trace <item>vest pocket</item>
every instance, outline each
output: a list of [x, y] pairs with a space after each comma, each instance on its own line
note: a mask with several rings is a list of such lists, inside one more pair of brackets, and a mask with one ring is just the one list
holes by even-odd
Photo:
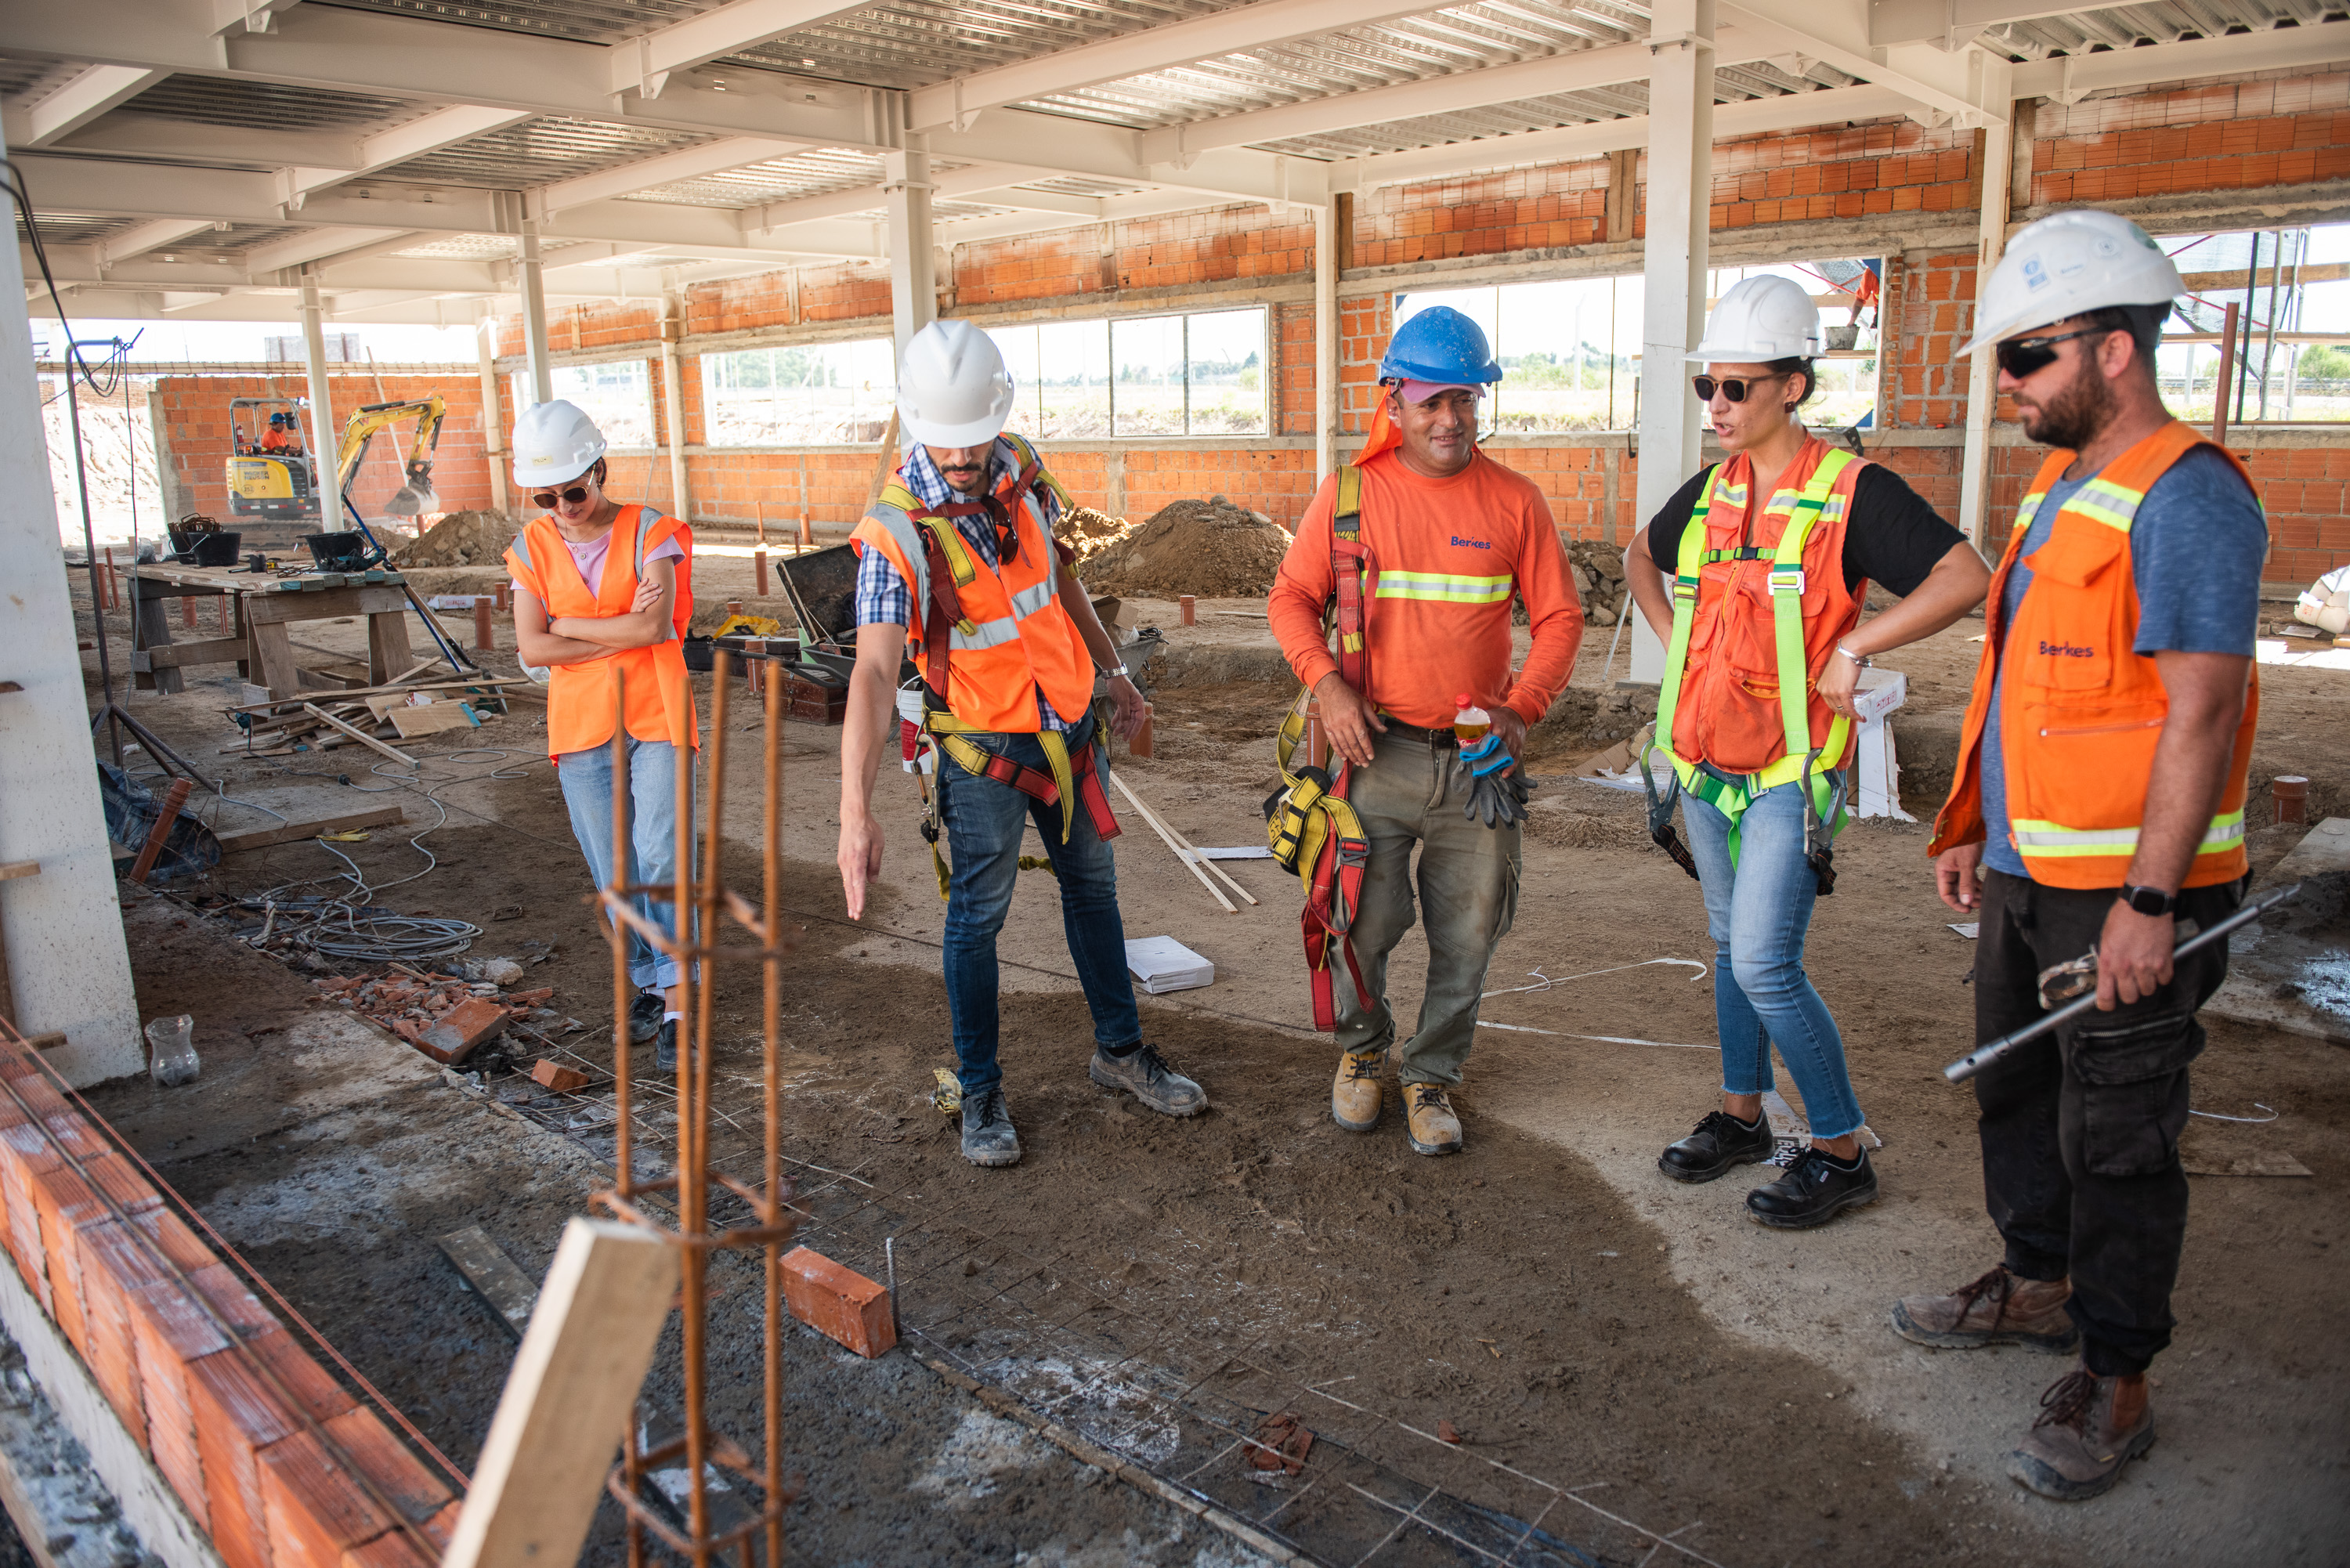
[[2180, 1011], [2122, 1023], [2077, 1030], [2070, 1049], [2072, 1072], [2082, 1083], [2082, 1159], [2091, 1173], [2115, 1177], [2149, 1176], [2166, 1171], [2176, 1162], [2178, 1139], [2188, 1120], [2189, 1101], [2189, 1065], [2203, 1050], [2206, 1036], [2190, 1012]]

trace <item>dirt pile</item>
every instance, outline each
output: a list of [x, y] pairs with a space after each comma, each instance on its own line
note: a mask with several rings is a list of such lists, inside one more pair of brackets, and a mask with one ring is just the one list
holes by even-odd
[[1183, 500], [1169, 504], [1139, 526], [1084, 561], [1079, 575], [1096, 591], [1160, 597], [1243, 597], [1263, 596], [1270, 590], [1292, 535], [1262, 513], [1249, 511], [1219, 493], [1206, 501]]
[[1136, 529], [1134, 522], [1088, 507], [1077, 506], [1064, 509], [1054, 530], [1056, 539], [1075, 550], [1080, 564], [1126, 540]]
[[409, 544], [392, 550], [392, 564], [405, 567], [439, 567], [496, 564], [519, 530], [518, 524], [500, 512], [484, 510], [452, 513]]
[[1616, 624], [1625, 598], [1623, 548], [1598, 541], [1576, 539], [1566, 543], [1571, 581], [1578, 593], [1586, 626], [1612, 627]]

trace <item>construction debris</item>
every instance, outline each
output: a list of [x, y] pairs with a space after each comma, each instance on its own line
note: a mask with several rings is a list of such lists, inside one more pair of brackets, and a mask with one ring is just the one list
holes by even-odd
[[417, 538], [391, 553], [391, 564], [403, 568], [496, 565], [519, 531], [519, 525], [502, 513], [485, 510], [451, 513]]
[[1625, 576], [1622, 547], [1594, 540], [1568, 540], [1566, 546], [1571, 578], [1579, 597], [1586, 626], [1614, 627], [1625, 604]]
[[1171, 502], [1138, 528], [1087, 558], [1079, 567], [1080, 577], [1092, 590], [1165, 598], [1188, 595], [1207, 598], [1263, 597], [1270, 591], [1292, 535], [1263, 513], [1247, 510], [1220, 493], [1205, 501]]
[[575, 1093], [586, 1087], [592, 1080], [588, 1073], [564, 1066], [549, 1059], [541, 1058], [535, 1063], [530, 1073], [531, 1078], [545, 1087], [558, 1093]]
[[781, 1259], [785, 1304], [793, 1316], [868, 1359], [882, 1355], [896, 1344], [897, 1336], [889, 1293], [883, 1286], [804, 1246], [794, 1249]]
[[1136, 528], [1134, 522], [1088, 507], [1077, 506], [1063, 510], [1055, 530], [1055, 538], [1075, 550], [1080, 564], [1124, 541]]
[[376, 978], [331, 976], [312, 982], [326, 995], [383, 1025], [438, 1062], [454, 1064], [502, 1032], [509, 1022], [532, 1016], [552, 997], [552, 987], [515, 992], [501, 1002], [496, 984], [432, 974], [395, 963], [389, 973]]

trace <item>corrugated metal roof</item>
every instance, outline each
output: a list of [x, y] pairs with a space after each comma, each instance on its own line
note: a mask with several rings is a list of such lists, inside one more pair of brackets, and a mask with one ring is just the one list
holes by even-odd
[[644, 126], [549, 116], [532, 119], [456, 144], [380, 172], [370, 178], [513, 189], [590, 174], [716, 139], [711, 136]]
[[405, 99], [182, 74], [172, 76], [145, 90], [122, 106], [130, 112], [186, 122], [239, 129], [293, 131], [377, 128], [409, 120], [429, 111], [429, 106]]
[[[144, 220], [116, 217], [41, 212], [38, 215], [39, 233], [45, 244], [55, 245], [91, 244], [138, 226]], [[16, 217], [15, 231], [20, 244], [26, 237], [26, 225], [20, 211]]]
[[[833, 193], [879, 184], [885, 175], [879, 156], [850, 149], [824, 149], [750, 164], [692, 180], [648, 188], [620, 199], [739, 210], [743, 207]], [[932, 161], [932, 174], [942, 174], [969, 166], [964, 162], [941, 159]]]
[[780, 70], [801, 72], [871, 86], [908, 89], [1232, 8], [1236, 0], [892, 0], [794, 34], [732, 57], [738, 62]]
[[47, 90], [70, 78], [75, 67], [58, 66], [52, 62], [0, 56], [0, 95], [14, 97], [29, 93], [37, 88]]
[[458, 0], [310, 0], [352, 9], [393, 13], [434, 20], [577, 41], [608, 44], [637, 36], [661, 26], [713, 9], [723, 0], [494, 0], [462, 3]]
[[[401, 258], [479, 261], [513, 259], [518, 253], [519, 243], [516, 237], [492, 234], [460, 234], [446, 236], [392, 253]], [[543, 244], [542, 256], [547, 254]]]
[[2339, 0], [2158, 0], [2153, 4], [2126, 5], [1999, 25], [1980, 33], [1978, 40], [2021, 61], [2134, 47], [2143, 43], [2166, 43], [2246, 31], [2263, 32], [2287, 22], [2307, 26], [2344, 15]]

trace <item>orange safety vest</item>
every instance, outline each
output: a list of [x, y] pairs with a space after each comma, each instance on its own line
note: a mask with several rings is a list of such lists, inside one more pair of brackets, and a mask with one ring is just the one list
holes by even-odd
[[1804, 501], [1808, 483], [1832, 450], [1814, 436], [1799, 450], [1752, 530], [1745, 531], [1753, 464], [1743, 452], [1719, 466], [1690, 526], [1704, 530], [1685, 666], [1668, 732], [1673, 755], [1690, 763], [1707, 763], [1725, 773], [1756, 776], [1788, 757], [1789, 714], [1783, 713], [1775, 595], [1792, 589], [1800, 603], [1810, 745], [1826, 748], [1813, 765], [1817, 771], [1841, 767], [1850, 750], [1849, 730], [1817, 694], [1817, 682], [1836, 646], [1857, 624], [1863, 604], [1846, 587], [1842, 559], [1854, 490], [1867, 461], [1836, 453], [1840, 466], [1803, 539], [1801, 570], [1790, 575], [1775, 560], [1780, 540]]
[[504, 557], [516, 582], [538, 597], [549, 618], [608, 618], [628, 613], [637, 592], [643, 556], [668, 538], [676, 537], [687, 553], [676, 562], [671, 639], [650, 647], [615, 651], [604, 658], [552, 668], [547, 703], [548, 753], [554, 756], [601, 747], [612, 739], [615, 677], [624, 679], [627, 732], [632, 738], [698, 747], [698, 732], [681, 640], [693, 613], [691, 583], [691, 535], [686, 524], [644, 505], [623, 506], [613, 524], [598, 592], [591, 593], [552, 515], [541, 514], [524, 528]]
[[[1096, 671], [1076, 625], [1057, 600], [1058, 556], [1034, 493], [1040, 480], [1032, 450], [1021, 442], [1014, 447], [1027, 460], [1018, 473], [1007, 475], [987, 504], [1002, 536], [1017, 543], [1000, 550], [998, 569], [991, 572], [973, 556], [951, 518], [924, 506], [900, 483], [891, 483], [852, 534], [857, 550], [878, 549], [899, 573], [913, 593], [910, 649], [936, 701], [971, 731], [1035, 734], [1042, 725], [1035, 701], [1040, 689], [1057, 714], [1074, 722], [1093, 699]], [[933, 627], [946, 632], [943, 649], [931, 636]], [[950, 504], [955, 511], [978, 503]]]
[[[2135, 514], [2157, 479], [2206, 439], [2184, 422], [2174, 421], [2125, 452], [2080, 488], [2057, 514], [2045, 544], [2032, 555], [2033, 587], [2008, 625], [2001, 610], [2004, 588], [2039, 506], [2077, 454], [2064, 450], [2050, 453], [2023, 499], [1987, 601], [1990, 628], [1962, 731], [1960, 758], [1950, 798], [1939, 815], [1929, 854], [1985, 838], [1981, 794], [1981, 742], [2005, 644], [2014, 639], [2018, 655], [1999, 686], [2011, 838], [2033, 882], [2085, 891], [2119, 887], [2127, 880], [2168, 701], [2155, 659], [2134, 652], [2140, 611], [2129, 538]], [[2193, 888], [2226, 883], [2247, 873], [2243, 805], [2260, 698], [2255, 666], [2221, 800], [2182, 886]], [[2228, 456], [2251, 487], [2242, 463]]]

